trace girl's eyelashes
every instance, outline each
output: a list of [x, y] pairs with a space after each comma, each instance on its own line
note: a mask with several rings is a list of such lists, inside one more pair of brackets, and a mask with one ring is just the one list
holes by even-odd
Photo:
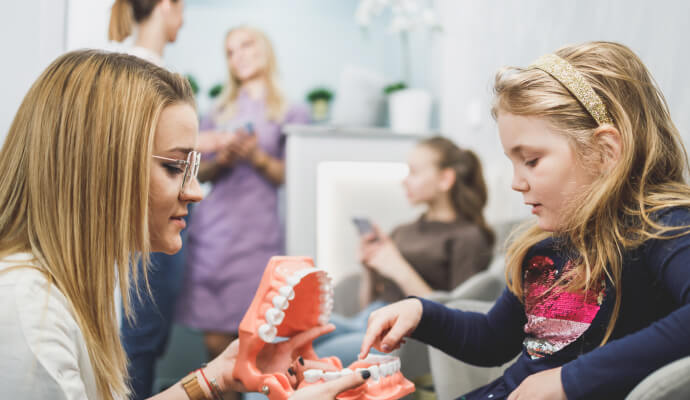
[[534, 158], [525, 161], [525, 165], [529, 167], [534, 167], [537, 163], [539, 159], [538, 158]]

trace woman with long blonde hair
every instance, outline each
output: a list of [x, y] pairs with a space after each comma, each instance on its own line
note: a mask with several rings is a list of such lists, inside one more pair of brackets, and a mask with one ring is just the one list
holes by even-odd
[[507, 288], [487, 315], [452, 310], [425, 300], [407, 299], [373, 314], [362, 349], [364, 355], [372, 345], [385, 351], [396, 347], [404, 334], [433, 345], [462, 360], [476, 365], [498, 366], [520, 355], [499, 379], [466, 395], [465, 399], [567, 399], [622, 398], [649, 373], [690, 353], [690, 188], [685, 180], [688, 172], [688, 158], [663, 96], [644, 64], [629, 48], [617, 43], [593, 42], [563, 48], [537, 60], [527, 68], [506, 68], [496, 74], [493, 114], [497, 120], [502, 147], [513, 165], [512, 188], [522, 194], [537, 220], [514, 238], [507, 252]]
[[[156, 363], [165, 353], [172, 326], [176, 301], [184, 277], [185, 258], [184, 245], [182, 250], [173, 255], [157, 252], [151, 253], [150, 262], [154, 267], [149, 272], [148, 286], [140, 279], [138, 287], [147, 287], [150, 296], [133, 296], [132, 308], [138, 319], [137, 324], [125, 318], [121, 321], [121, 334], [124, 347], [130, 361], [129, 370], [132, 391], [131, 400], [141, 400], [150, 396], [154, 391], [155, 371]], [[167, 44], [175, 42], [183, 22], [184, 0], [115, 0], [111, 9], [109, 28], [109, 39], [122, 43], [128, 36], [134, 36], [130, 46], [125, 47], [122, 51], [164, 67], [163, 55]]]
[[[32, 86], [16, 114], [0, 154], [0, 244], [0, 380], [5, 398], [29, 400], [48, 399], [124, 399], [128, 397], [127, 361], [118, 331], [113, 293], [118, 279], [125, 312], [131, 319], [130, 286], [137, 283], [138, 273], [148, 273], [135, 267], [140, 258], [146, 266], [150, 251], [173, 253], [179, 251], [187, 206], [203, 198], [196, 176], [201, 155], [195, 151], [198, 125], [191, 88], [184, 78], [130, 55], [85, 50], [67, 53], [52, 63]], [[223, 354], [154, 398], [167, 399], [211, 400], [231, 390], [243, 390], [243, 385], [232, 378], [238, 345], [235, 341]], [[293, 350], [333, 327], [321, 326], [275, 346], [271, 357], [261, 361], [267, 371], [288, 371]], [[292, 399], [333, 398], [338, 392], [364, 382], [360, 374], [296, 393]]]
[[264, 268], [271, 256], [284, 254], [284, 238], [278, 211], [278, 187], [283, 184], [285, 173], [284, 156], [285, 140], [283, 126], [288, 123], [303, 123], [309, 120], [306, 108], [289, 104], [278, 85], [278, 73], [276, 57], [272, 46], [266, 35], [257, 29], [245, 26], [229, 30], [225, 38], [224, 45], [228, 69], [228, 80], [218, 102], [210, 114], [202, 118], [200, 141], [212, 137], [219, 138], [220, 147], [211, 150], [203, 157], [199, 174], [200, 180], [213, 183], [212, 189], [205, 202], [194, 209], [188, 233], [188, 263], [187, 274], [177, 308], [177, 321], [204, 332], [205, 343], [211, 358], [219, 354], [236, 335], [239, 323], [249, 305], [258, 286]]

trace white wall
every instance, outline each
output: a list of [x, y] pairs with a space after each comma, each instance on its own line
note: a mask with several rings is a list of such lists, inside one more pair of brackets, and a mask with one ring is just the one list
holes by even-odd
[[[304, 101], [305, 94], [317, 85], [324, 85], [336, 90], [340, 74], [346, 63], [365, 67], [380, 75], [388, 82], [393, 82], [401, 78], [399, 37], [386, 32], [387, 19], [383, 17], [374, 21], [369, 32], [363, 32], [356, 24], [354, 14], [358, 2], [354, 0], [291, 0], [287, 1], [265, 0], [186, 0], [185, 23], [178, 35], [178, 41], [167, 48], [165, 56], [166, 64], [181, 73], [192, 73], [197, 79], [204, 92], [217, 83], [223, 83], [227, 77], [224, 53], [224, 36], [228, 29], [244, 24], [255, 26], [266, 32], [276, 49], [283, 85], [288, 97], [295, 101]], [[429, 85], [432, 48], [429, 33], [415, 33], [410, 40], [413, 48], [412, 80], [414, 86]], [[207, 99], [199, 99], [202, 112], [208, 105]]]
[[4, 142], [5, 137], [18, 108], [21, 102], [31, 85], [50, 62], [64, 51], [65, 36], [64, 29], [66, 0], [23, 0], [3, 3], [0, 12], [0, 52], [4, 56], [0, 67], [0, 126], [0, 143]]
[[441, 125], [442, 130], [461, 143], [478, 150], [485, 164], [491, 187], [489, 221], [496, 221], [527, 213], [520, 196], [511, 193], [509, 186], [511, 172], [498, 141], [495, 124], [489, 115], [492, 83], [495, 71], [502, 65], [525, 66], [542, 54], [549, 53], [564, 45], [594, 40], [618, 41], [631, 47], [643, 60], [658, 82], [670, 106], [672, 115], [686, 142], [690, 144], [690, 80], [687, 73], [690, 69], [690, 53], [688, 49], [690, 2], [666, 0], [653, 1], [637, 0], [613, 0], [605, 1], [589, 0], [567, 1], [534, 0], [528, 1], [494, 0], [440, 0], [438, 4], [446, 31], [443, 47]]

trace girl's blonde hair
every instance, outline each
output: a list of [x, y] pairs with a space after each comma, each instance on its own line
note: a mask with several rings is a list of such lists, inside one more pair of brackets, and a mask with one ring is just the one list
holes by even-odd
[[457, 214], [479, 226], [490, 244], [494, 244], [495, 236], [493, 230], [489, 227], [483, 215], [483, 210], [487, 202], [487, 189], [483, 175], [481, 162], [475, 153], [468, 149], [462, 149], [450, 140], [439, 135], [420, 141], [419, 145], [430, 149], [437, 155], [437, 168], [442, 169], [451, 169], [455, 174], [455, 180], [449, 194], [454, 210]]
[[690, 207], [690, 188], [683, 179], [688, 171], [688, 158], [679, 133], [671, 119], [665, 99], [651, 75], [637, 55], [624, 45], [608, 42], [592, 42], [561, 48], [555, 53], [575, 68], [603, 101], [621, 138], [621, 155], [612, 169], [605, 172], [600, 167], [608, 155], [595, 132], [599, 125], [572, 94], [558, 81], [543, 71], [532, 68], [504, 68], [497, 73], [494, 87], [495, 97], [492, 112], [496, 119], [501, 112], [544, 118], [554, 130], [568, 139], [579, 163], [597, 173], [597, 178], [567, 209], [565, 227], [557, 233], [546, 232], [533, 225], [515, 236], [508, 247], [506, 274], [510, 290], [522, 299], [522, 265], [527, 252], [535, 244], [548, 237], [556, 237], [571, 247], [577, 256], [577, 268], [559, 282], [569, 291], [589, 290], [599, 278], [607, 276], [616, 288], [615, 306], [602, 344], [609, 340], [620, 310], [622, 261], [623, 253], [652, 238], [668, 238], [669, 230], [677, 233], [678, 228], [661, 226], [654, 217], [659, 211], [677, 206]]
[[178, 102], [194, 105], [192, 92], [185, 79], [135, 57], [122, 54], [86, 50], [68, 53], [55, 60], [41, 75], [26, 95], [13, 121], [0, 154], [0, 226], [0, 259], [15, 252], [31, 252], [36, 259], [38, 267], [69, 301], [86, 343], [101, 399], [121, 397], [128, 393], [126, 367], [127, 361], [119, 337], [114, 292], [118, 278], [126, 316], [130, 316], [130, 279], [137, 280], [137, 261], [147, 262], [149, 250], [148, 205], [149, 178], [154, 136], [161, 112], [165, 107]]
[[[261, 30], [247, 26], [241, 26], [229, 30], [225, 37], [224, 44], [224, 50], [228, 39], [232, 34], [241, 31], [249, 33], [264, 49], [266, 57], [266, 62], [263, 73], [266, 88], [265, 99], [267, 118], [272, 121], [279, 122], [283, 119], [287, 110], [287, 101], [280, 88], [279, 82], [277, 61], [273, 47], [267, 36]], [[220, 123], [226, 122], [234, 116], [236, 112], [236, 103], [242, 83], [233, 75], [232, 70], [228, 64], [228, 79], [221, 93], [216, 107], [217, 113], [216, 121]]]
[[[115, 0], [111, 10], [108, 35], [109, 40], [121, 42], [129, 36], [132, 32], [134, 24], [142, 22], [150, 16], [156, 6], [161, 0]], [[171, 0], [176, 3], [179, 0]]]

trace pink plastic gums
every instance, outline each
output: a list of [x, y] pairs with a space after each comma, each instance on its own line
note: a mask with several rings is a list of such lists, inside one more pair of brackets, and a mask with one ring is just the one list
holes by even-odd
[[[333, 307], [333, 289], [331, 280], [326, 272], [315, 267], [311, 259], [304, 257], [273, 257], [268, 264], [254, 298], [239, 327], [239, 353], [233, 373], [234, 378], [240, 380], [249, 391], [263, 392], [272, 400], [286, 400], [294, 391], [285, 372], [264, 373], [257, 366], [257, 356], [267, 343], [272, 343], [279, 337], [289, 338], [312, 327], [327, 324]], [[371, 378], [359, 387], [340, 394], [337, 398], [343, 400], [392, 400], [400, 398], [414, 391], [414, 385], [400, 373], [400, 362], [398, 358], [389, 356], [370, 356], [343, 369], [340, 360], [335, 357], [319, 359], [310, 342], [299, 349], [299, 355], [308, 360], [316, 360], [329, 363], [339, 371], [306, 370], [299, 388], [317, 384], [365, 369], [371, 371]]]

